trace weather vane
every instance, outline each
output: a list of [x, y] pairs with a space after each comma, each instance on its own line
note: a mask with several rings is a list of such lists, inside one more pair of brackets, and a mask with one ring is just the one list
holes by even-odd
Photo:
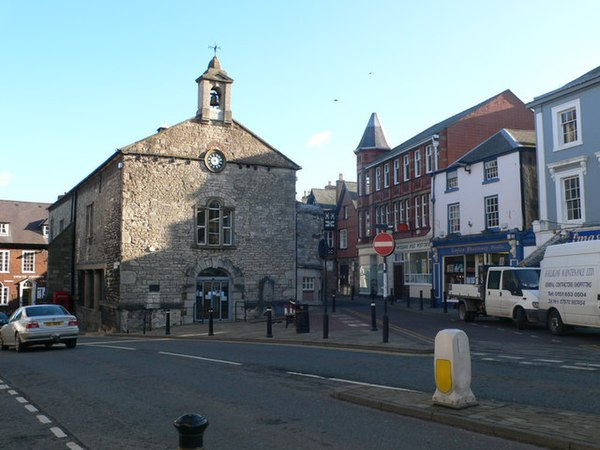
[[208, 48], [213, 50], [214, 52], [215, 57], [217, 53], [218, 52], [216, 51], [221, 49], [216, 43], [212, 46], [208, 46]]

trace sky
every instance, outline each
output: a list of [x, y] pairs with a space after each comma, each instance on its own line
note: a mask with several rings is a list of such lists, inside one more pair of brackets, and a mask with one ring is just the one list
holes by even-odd
[[163, 124], [173, 125], [193, 117], [197, 109], [197, 78], [206, 70], [215, 46], [223, 69], [234, 79], [231, 106], [234, 118], [303, 168], [297, 174], [296, 196], [339, 179], [356, 180], [355, 150], [373, 112], [377, 113], [390, 147], [397, 146], [432, 125], [510, 88], [524, 103], [565, 84], [600, 65], [599, 1], [595, 0], [470, 0], [436, 1], [376, 0], [230, 1], [184, 0], [22, 1], [0, 0], [0, 39], [2, 43], [0, 79], [0, 199], [52, 203], [108, 159], [116, 149], [152, 135]]

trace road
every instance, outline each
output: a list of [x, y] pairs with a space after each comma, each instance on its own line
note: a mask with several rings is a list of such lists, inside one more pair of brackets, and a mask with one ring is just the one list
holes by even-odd
[[[423, 357], [400, 357], [375, 353], [256, 344], [241, 344], [179, 340], [94, 339], [82, 338], [79, 346], [74, 351], [58, 347], [48, 350], [40, 347], [21, 354], [12, 351], [0, 353], [0, 375], [6, 388], [0, 389], [0, 405], [16, 419], [0, 421], [1, 434], [11, 449], [45, 448], [94, 449], [160, 449], [177, 448], [177, 434], [172, 424], [174, 419], [186, 413], [200, 413], [210, 420], [204, 441], [206, 449], [304, 449], [327, 448], [360, 449], [444, 448], [449, 449], [531, 449], [535, 447], [378, 411], [338, 401], [329, 396], [333, 388], [356, 381], [384, 382], [395, 386], [430, 377], [430, 360]], [[37, 416], [43, 416], [52, 421], [50, 425], [41, 424]], [[64, 433], [64, 438], [50, 433], [49, 427]], [[30, 435], [27, 441], [19, 440], [20, 435]]]

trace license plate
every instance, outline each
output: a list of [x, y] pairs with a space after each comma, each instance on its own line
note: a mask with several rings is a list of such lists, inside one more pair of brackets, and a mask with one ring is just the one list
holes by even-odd
[[62, 325], [65, 323], [62, 321], [54, 321], [50, 322], [45, 322], [45, 325], [48, 326], [57, 326]]

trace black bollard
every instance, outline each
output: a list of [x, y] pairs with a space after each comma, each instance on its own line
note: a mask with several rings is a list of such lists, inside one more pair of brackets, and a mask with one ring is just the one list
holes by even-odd
[[170, 335], [171, 334], [170, 327], [170, 310], [167, 309], [166, 312], [166, 326], [165, 333], [166, 335]]
[[435, 289], [432, 288], [430, 291], [430, 308], [435, 308]]
[[336, 295], [334, 292], [332, 295], [332, 313], [336, 312]]
[[448, 312], [447, 303], [447, 291], [444, 291], [443, 298], [443, 312], [446, 313]]
[[175, 420], [173, 424], [179, 434], [179, 450], [203, 450], [203, 435], [208, 425], [208, 420], [204, 417], [198, 414], [186, 414]]
[[213, 316], [213, 310], [211, 307], [209, 310], [209, 330], [208, 334], [209, 336], [213, 336], [214, 335]]
[[328, 314], [326, 313], [324, 313], [323, 318], [323, 339], [328, 339], [329, 331], [329, 325]]
[[389, 341], [389, 318], [387, 314], [384, 314], [383, 319], [383, 343], [388, 343]]
[[420, 290], [420, 310], [423, 311], [423, 292], [424, 291]]
[[376, 320], [375, 302], [371, 302], [371, 324], [372, 326], [371, 331], [377, 331]]
[[267, 315], [267, 332], [266, 336], [267, 338], [271, 338], [273, 337], [272, 330], [272, 308], [269, 306], [266, 311]]

